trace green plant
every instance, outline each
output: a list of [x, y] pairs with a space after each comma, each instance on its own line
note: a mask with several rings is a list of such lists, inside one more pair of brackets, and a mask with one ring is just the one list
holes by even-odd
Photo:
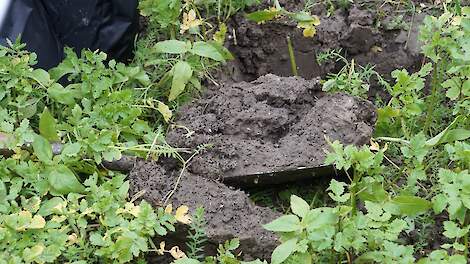
[[194, 259], [198, 260], [202, 260], [204, 257], [203, 253], [204, 251], [204, 245], [207, 240], [206, 235], [204, 228], [206, 227], [206, 222], [204, 218], [204, 207], [198, 207], [193, 215], [192, 222], [189, 227], [190, 227], [187, 237], [188, 242], [186, 244], [188, 249], [187, 256]]
[[284, 16], [289, 18], [296, 22], [298, 28], [302, 28], [304, 37], [313, 37], [316, 32], [316, 28], [320, 23], [318, 16], [312, 15], [308, 11], [290, 12], [281, 7], [278, 0], [274, 0], [274, 6], [269, 9], [262, 10], [247, 14], [247, 18], [252, 21], [259, 23], [264, 23], [275, 19]]
[[344, 65], [338, 73], [328, 75], [327, 79], [323, 83], [322, 90], [328, 92], [344, 92], [358, 97], [367, 98], [370, 85], [369, 82], [372, 76], [376, 77], [381, 85], [388, 88], [388, 84], [374, 69], [374, 67], [357, 65], [354, 60], [349, 61], [341, 54], [341, 49], [335, 50], [328, 51], [320, 55], [317, 59], [319, 63], [323, 63], [328, 60], [342, 61]]

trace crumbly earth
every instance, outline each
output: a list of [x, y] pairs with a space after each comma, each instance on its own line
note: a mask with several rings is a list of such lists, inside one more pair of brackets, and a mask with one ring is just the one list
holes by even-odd
[[[370, 102], [342, 94], [324, 94], [318, 79], [308, 81], [299, 77], [280, 77], [270, 74], [249, 83], [243, 82], [209, 90], [204, 96], [185, 106], [179, 112], [176, 121], [178, 128], [169, 131], [167, 141], [174, 146], [193, 148], [203, 144], [209, 144], [213, 146], [194, 158], [189, 168], [191, 173], [210, 179], [222, 179], [228, 177], [294, 169], [301, 167], [316, 167], [322, 165], [329, 147], [326, 138], [332, 141], [338, 140], [346, 144], [362, 145], [369, 142], [375, 120], [375, 109]], [[187, 131], [180, 126], [185, 127], [194, 133], [189, 137], [185, 135]]]
[[[240, 238], [240, 248], [245, 259], [262, 258], [269, 258], [272, 251], [278, 243], [275, 235], [263, 229], [261, 225], [272, 221], [280, 215], [267, 208], [256, 206], [243, 191], [232, 189], [216, 181], [207, 179], [185, 172], [182, 176], [178, 187], [169, 201], [175, 209], [181, 205], [187, 205], [192, 213], [197, 208], [203, 206], [205, 211], [204, 215], [207, 222], [206, 229], [208, 240], [206, 253], [215, 254], [218, 244], [235, 237]], [[174, 187], [180, 171], [170, 162], [163, 161], [159, 163], [142, 162], [137, 164], [129, 176], [131, 184], [131, 196], [142, 190], [146, 191], [142, 198], [156, 205], [161, 205], [167, 195]], [[176, 245], [180, 246], [184, 245], [185, 232], [165, 238], [168, 246]]]

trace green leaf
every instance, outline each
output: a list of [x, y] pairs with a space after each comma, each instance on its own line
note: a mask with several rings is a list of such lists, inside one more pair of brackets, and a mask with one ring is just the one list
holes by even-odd
[[455, 222], [449, 221], [445, 221], [444, 224], [444, 229], [445, 231], [443, 233], [446, 237], [452, 239], [456, 238], [460, 238], [464, 236], [469, 231], [469, 227], [468, 227], [461, 229]]
[[169, 99], [171, 101], [175, 100], [184, 90], [187, 84], [193, 73], [193, 71], [191, 67], [187, 62], [183, 61], [178, 61], [174, 66], [172, 70], [173, 73], [173, 77], [172, 84], [170, 92]]
[[48, 72], [42, 69], [35, 69], [30, 73], [30, 77], [36, 81], [41, 85], [44, 86], [48, 86], [51, 82], [51, 80]]
[[249, 14], [248, 13], [246, 17], [250, 20], [259, 23], [269, 21], [273, 19], [278, 15], [279, 15], [281, 11], [279, 10], [271, 10], [267, 9], [269, 10], [265, 10], [257, 11]]
[[296, 248], [298, 239], [296, 237], [285, 242], [280, 245], [273, 251], [272, 256], [272, 264], [279, 264], [286, 260], [295, 250]]
[[190, 43], [184, 42], [185, 41], [173, 40], [167, 40], [156, 43], [154, 48], [156, 52], [160, 53], [177, 54], [183, 54], [187, 52], [191, 47]]
[[206, 57], [215, 60], [215, 61], [224, 62], [225, 60], [224, 56], [219, 52], [217, 48], [210, 44], [202, 41], [198, 41], [193, 44], [193, 48], [189, 51], [192, 53], [202, 57]]
[[33, 149], [36, 156], [40, 161], [49, 164], [51, 163], [53, 156], [52, 147], [50, 143], [43, 137], [39, 135], [36, 135], [32, 144]]
[[[441, 143], [444, 143], [444, 140], [449, 132], [450, 128], [451, 129], [461, 120], [465, 118], [465, 117], [461, 115], [459, 116], [458, 116], [442, 131], [437, 135], [430, 139], [425, 142], [426, 146], [428, 146], [432, 147], [437, 145]], [[452, 137], [456, 137], [461, 136], [461, 135], [460, 135], [455, 135], [456, 132], [453, 133]], [[465, 132], [462, 134], [466, 134]], [[466, 135], [462, 135], [462, 136], [465, 136]], [[449, 142], [451, 141], [446, 141]]]
[[41, 216], [45, 217], [50, 215], [53, 214], [61, 214], [65, 208], [66, 204], [66, 201], [59, 197], [54, 197], [49, 200], [43, 202], [38, 212]]
[[414, 216], [424, 213], [428, 210], [430, 209], [432, 204], [428, 201], [422, 198], [414, 196], [402, 195], [396, 197], [391, 200], [391, 204], [396, 208], [401, 215]]
[[298, 217], [294, 215], [284, 215], [263, 226], [266, 230], [277, 232], [290, 232], [298, 230], [301, 228], [300, 223], [300, 221]]
[[76, 156], [80, 151], [81, 147], [80, 143], [74, 142], [76, 143], [71, 143], [65, 144], [65, 145], [61, 153], [62, 155], [70, 157]]
[[57, 83], [52, 84], [47, 90], [49, 97], [53, 100], [59, 103], [67, 105], [71, 105], [75, 104], [75, 98], [77, 93], [69, 88], [65, 88], [61, 85]]
[[46, 171], [48, 181], [52, 189], [51, 193], [55, 195], [66, 195], [72, 192], [75, 193], [80, 193], [84, 191], [84, 187], [78, 180], [73, 172], [66, 166], [62, 164], [57, 165], [49, 167]]
[[295, 195], [292, 195], [290, 199], [291, 208], [293, 213], [302, 218], [309, 212], [310, 208], [309, 204], [306, 202], [301, 198]]
[[58, 141], [60, 140], [57, 133], [56, 125], [56, 121], [51, 114], [47, 107], [46, 107], [40, 117], [39, 124], [39, 130], [41, 135], [45, 138], [50, 141]]

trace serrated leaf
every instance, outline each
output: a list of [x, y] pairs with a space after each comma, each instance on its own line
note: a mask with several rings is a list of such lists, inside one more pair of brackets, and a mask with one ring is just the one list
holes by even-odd
[[271, 259], [272, 260], [271, 264], [279, 264], [286, 260], [292, 253], [294, 253], [296, 248], [298, 239], [296, 237], [285, 242], [280, 245], [273, 251]]
[[223, 55], [219, 52], [217, 48], [210, 44], [202, 41], [199, 41], [194, 43], [192, 48], [190, 52], [199, 56], [208, 58], [221, 62], [225, 61], [225, 59]]
[[84, 187], [78, 180], [73, 172], [65, 165], [60, 164], [52, 167], [49, 167], [46, 171], [46, 175], [49, 183], [52, 189], [51, 192], [57, 195], [66, 195], [70, 193], [80, 193], [84, 191]]
[[174, 66], [172, 70], [173, 76], [172, 84], [169, 96], [169, 101], [172, 101], [176, 99], [184, 90], [187, 84], [193, 73], [193, 71], [191, 67], [187, 62], [183, 61], [178, 61]]
[[301, 198], [295, 195], [292, 195], [290, 199], [291, 209], [293, 213], [302, 218], [309, 212], [310, 208], [309, 204], [306, 202]]
[[300, 223], [300, 221], [298, 217], [294, 215], [285, 215], [278, 218], [267, 224], [266, 224], [262, 226], [267, 230], [275, 232], [290, 232], [298, 230], [301, 228]]
[[167, 40], [156, 43], [154, 48], [156, 52], [160, 53], [177, 54], [182, 54], [187, 52], [191, 47], [187, 42], [176, 40]]
[[53, 117], [49, 111], [47, 107], [46, 107], [40, 117], [39, 122], [39, 130], [41, 135], [45, 138], [50, 141], [59, 141], [59, 138], [57, 132], [56, 125], [56, 121]]

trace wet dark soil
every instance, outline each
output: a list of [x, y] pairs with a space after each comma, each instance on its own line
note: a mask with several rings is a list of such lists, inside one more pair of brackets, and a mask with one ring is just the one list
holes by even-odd
[[210, 89], [200, 98], [181, 108], [175, 123], [180, 127], [185, 127], [191, 131], [192, 135], [188, 137], [186, 129], [177, 128], [169, 131], [166, 138], [170, 144], [181, 147], [194, 148], [203, 144], [209, 144], [213, 146], [194, 158], [189, 168], [191, 173], [210, 179], [215, 179], [275, 171], [290, 170], [302, 167], [314, 167], [322, 165], [329, 147], [326, 138], [332, 141], [338, 140], [345, 144], [361, 145], [369, 142], [375, 121], [375, 108], [370, 102], [343, 94], [324, 94], [318, 79], [308, 80], [298, 77], [279, 77], [271, 74], [259, 78], [251, 83], [243, 82]]

